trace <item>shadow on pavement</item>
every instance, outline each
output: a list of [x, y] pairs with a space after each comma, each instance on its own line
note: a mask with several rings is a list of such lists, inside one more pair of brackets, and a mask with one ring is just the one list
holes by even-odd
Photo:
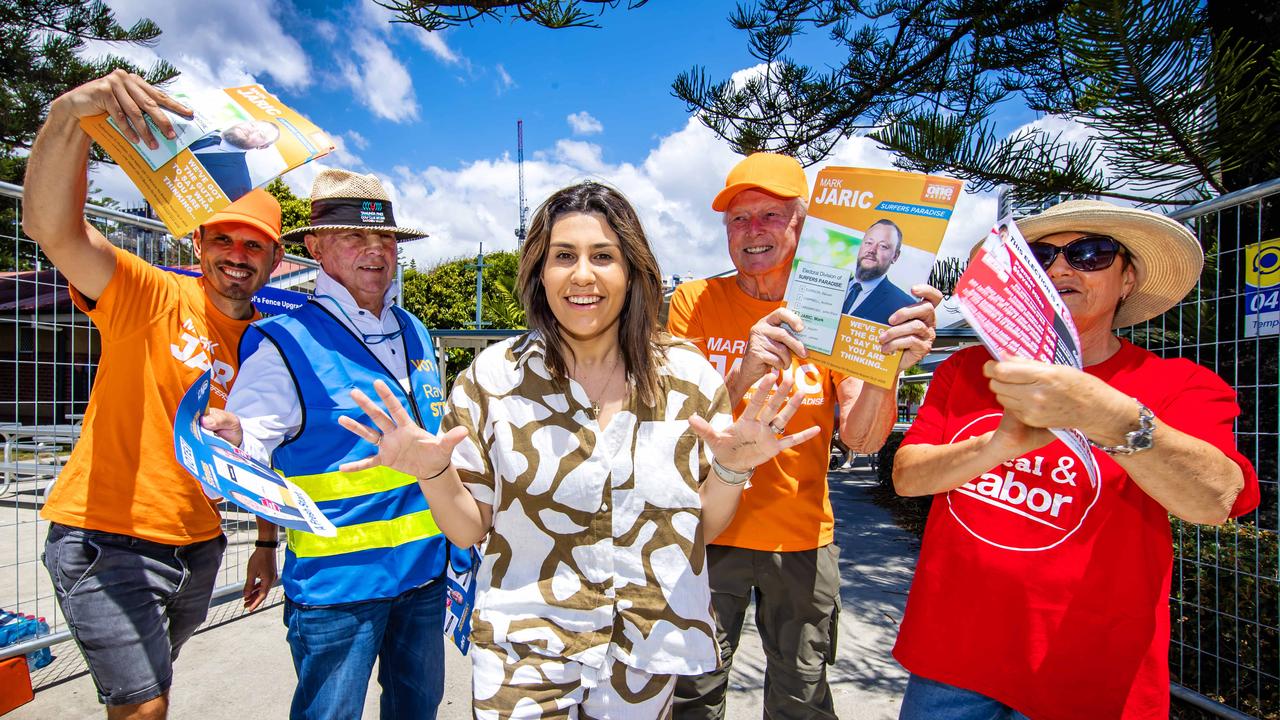
[[[871, 493], [878, 480], [865, 464], [848, 471], [832, 471], [828, 476], [835, 519], [835, 540], [841, 549], [842, 601], [836, 662], [827, 669], [838, 715], [843, 718], [894, 718], [906, 681], [906, 673], [890, 655], [904, 609], [919, 550], [919, 540], [896, 526], [889, 511], [872, 502]], [[764, 679], [765, 661], [750, 611], [741, 646], [734, 660], [730, 691], [739, 699], [730, 698], [731, 717], [748, 696], [758, 703]], [[740, 717], [758, 716], [759, 705]]]

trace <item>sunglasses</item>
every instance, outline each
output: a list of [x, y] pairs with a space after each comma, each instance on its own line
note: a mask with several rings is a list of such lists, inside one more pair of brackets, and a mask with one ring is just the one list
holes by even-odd
[[1063, 246], [1056, 246], [1046, 243], [1037, 242], [1028, 244], [1032, 253], [1043, 269], [1048, 270], [1055, 261], [1059, 254], [1063, 255], [1068, 265], [1074, 269], [1086, 272], [1100, 271], [1110, 267], [1118, 255], [1123, 252], [1123, 247], [1113, 237], [1102, 235], [1088, 235], [1079, 238]]

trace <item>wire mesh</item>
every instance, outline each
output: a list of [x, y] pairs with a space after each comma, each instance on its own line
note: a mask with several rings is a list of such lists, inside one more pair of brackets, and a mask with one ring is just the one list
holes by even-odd
[[[38, 517], [45, 498], [77, 440], [95, 374], [101, 341], [90, 319], [72, 305], [65, 280], [21, 231], [21, 187], [0, 184], [0, 430], [4, 443], [4, 460], [0, 471], [0, 608], [45, 618], [54, 634], [67, 629], [41, 558], [49, 524]], [[170, 236], [158, 221], [87, 207], [88, 219], [113, 243], [155, 265], [188, 268], [199, 264], [189, 240]], [[216, 584], [220, 587], [241, 585], [256, 533], [252, 515], [224, 502], [221, 507], [228, 544]], [[67, 666], [57, 662], [49, 671], [35, 676], [37, 685], [58, 680]], [[242, 611], [238, 602], [222, 606], [215, 618], [220, 622]], [[79, 656], [66, 643], [61, 654]], [[298, 264], [315, 265], [307, 259], [288, 258]]]
[[1196, 234], [1206, 252], [1206, 265], [1198, 286], [1169, 313], [1131, 330], [1132, 339], [1160, 356], [1186, 358], [1211, 369], [1236, 389], [1242, 413], [1235, 424], [1238, 447], [1254, 464], [1260, 479], [1261, 505], [1254, 511], [1218, 528], [1173, 521], [1175, 559], [1172, 578], [1170, 667], [1173, 682], [1233, 709], [1258, 717], [1280, 718], [1280, 569], [1277, 564], [1277, 463], [1280, 447], [1277, 389], [1280, 382], [1280, 337], [1273, 335], [1250, 336], [1246, 331], [1245, 273], [1249, 246], [1280, 236], [1280, 186], [1264, 194], [1248, 193], [1238, 202], [1215, 203], [1202, 212], [1179, 214]]

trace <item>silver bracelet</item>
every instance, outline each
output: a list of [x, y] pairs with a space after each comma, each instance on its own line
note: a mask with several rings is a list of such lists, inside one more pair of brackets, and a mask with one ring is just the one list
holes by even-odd
[[746, 484], [752, 476], [755, 469], [754, 467], [744, 471], [734, 471], [727, 468], [719, 463], [718, 459], [712, 458], [712, 468], [720, 481], [731, 486], [740, 486]]

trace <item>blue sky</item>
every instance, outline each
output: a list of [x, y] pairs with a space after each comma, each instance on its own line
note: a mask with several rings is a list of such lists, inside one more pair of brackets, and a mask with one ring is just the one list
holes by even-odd
[[[475, 252], [481, 241], [487, 249], [513, 249], [516, 212], [515, 122], [525, 121], [526, 188], [531, 208], [560, 186], [589, 177], [619, 186], [638, 208], [665, 274], [706, 275], [729, 268], [722, 227], [708, 204], [738, 157], [670, 94], [671, 81], [696, 64], [717, 80], [751, 72], [757, 61], [748, 54], [746, 36], [727, 24], [733, 3], [654, 0], [638, 10], [607, 9], [598, 19], [601, 29], [550, 30], [526, 24], [491, 22], [434, 33], [388, 22], [392, 14], [370, 1], [331, 3], [289, 0], [170, 2], [166, 0], [108, 0], [123, 24], [148, 16], [164, 31], [154, 48], [114, 48], [141, 64], [162, 56], [183, 71], [178, 86], [221, 87], [259, 82], [329, 132], [340, 146], [335, 153], [288, 174], [285, 179], [302, 195], [320, 167], [341, 167], [378, 174], [394, 195], [397, 219], [426, 229], [432, 237], [405, 245], [406, 256], [422, 265]], [[954, 219], [942, 252], [959, 255], [994, 222], [994, 197], [966, 195]], [[891, 168], [892, 157], [866, 139], [854, 138], [838, 144], [830, 164]], [[835, 48], [819, 34], [802, 38], [792, 53], [801, 61], [820, 65], [840, 60]], [[132, 199], [132, 189], [118, 171], [105, 169], [94, 179], [112, 198]], [[1010, 130], [1034, 117], [1011, 106], [1001, 120]]]

